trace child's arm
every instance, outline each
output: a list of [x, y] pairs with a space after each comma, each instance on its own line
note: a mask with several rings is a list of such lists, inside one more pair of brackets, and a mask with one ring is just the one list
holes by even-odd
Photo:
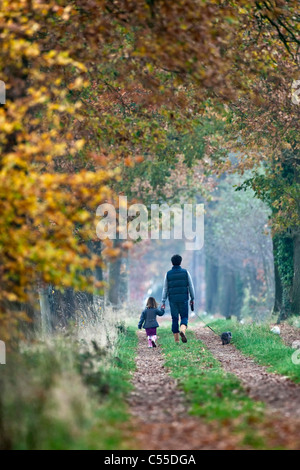
[[161, 308], [157, 308], [157, 315], [162, 316], [164, 315], [165, 311], [165, 309], [160, 307]]
[[145, 317], [145, 311], [143, 311], [140, 318], [138, 325], [138, 329], [141, 329], [144, 323], [146, 318]]

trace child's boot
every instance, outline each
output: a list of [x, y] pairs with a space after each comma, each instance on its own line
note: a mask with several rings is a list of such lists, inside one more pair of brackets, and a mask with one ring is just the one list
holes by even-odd
[[156, 339], [157, 339], [156, 335], [154, 335], [151, 337], [152, 345], [154, 348], [158, 347], [156, 345]]
[[187, 326], [183, 324], [180, 327], [180, 333], [181, 339], [183, 343], [187, 343], [187, 339], [185, 335], [186, 330]]
[[152, 337], [148, 336], [148, 347], [151, 348], [153, 347], [151, 338]]
[[180, 342], [179, 337], [179, 333], [174, 333], [174, 337], [175, 343], [179, 343]]

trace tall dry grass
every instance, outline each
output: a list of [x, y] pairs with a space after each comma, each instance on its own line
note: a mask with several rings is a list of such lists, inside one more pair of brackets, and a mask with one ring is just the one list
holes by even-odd
[[[131, 357], [134, 346], [134, 337], [128, 333], [128, 314], [125, 308], [117, 310], [108, 307], [92, 319], [89, 312], [85, 311], [66, 329], [51, 336], [39, 336], [33, 341], [22, 344], [18, 351], [11, 352], [7, 359], [7, 365], [1, 367], [0, 386], [0, 449], [52, 449], [101, 448], [110, 445], [110, 439], [118, 446], [118, 440], [110, 427], [109, 438], [105, 435], [105, 426], [109, 424], [111, 417], [108, 405], [117, 393], [120, 404], [128, 388], [129, 370], [134, 366], [128, 354], [129, 346]], [[99, 428], [99, 436], [93, 434], [92, 430]], [[120, 411], [120, 419], [125, 419]]]

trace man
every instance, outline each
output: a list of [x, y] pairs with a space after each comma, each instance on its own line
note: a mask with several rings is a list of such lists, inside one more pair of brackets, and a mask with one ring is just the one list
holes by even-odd
[[[194, 300], [195, 296], [193, 283], [189, 272], [181, 267], [182, 257], [179, 255], [174, 255], [171, 259], [173, 266], [171, 270], [167, 272], [165, 277], [162, 298], [162, 308], [165, 308], [165, 304], [167, 297], [169, 300], [172, 319], [172, 331], [174, 335], [175, 342], [179, 344], [179, 333], [181, 338], [182, 342], [186, 343], [187, 339], [185, 334], [188, 323], [188, 313], [189, 305], [188, 307], [189, 295], [191, 300], [190, 301], [192, 311], [194, 307]], [[179, 314], [181, 319], [180, 324], [180, 331], [179, 328]]]

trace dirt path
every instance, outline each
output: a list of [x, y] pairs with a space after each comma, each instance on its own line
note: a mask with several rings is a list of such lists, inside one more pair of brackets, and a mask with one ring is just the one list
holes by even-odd
[[140, 333], [136, 362], [137, 366], [133, 379], [135, 387], [129, 398], [130, 407], [133, 418], [132, 427], [135, 429], [133, 439], [137, 442], [140, 449], [151, 450], [193, 450], [216, 449], [237, 449], [239, 436], [230, 435], [226, 427], [221, 428], [215, 423], [210, 425], [197, 418], [188, 415], [188, 406], [183, 394], [177, 387], [176, 381], [168, 374], [168, 370], [163, 366], [164, 362], [159, 345], [156, 349], [148, 349], [145, 334]]
[[[241, 445], [243, 435], [238, 433], [233, 423], [206, 422], [202, 419], [188, 415], [189, 407], [182, 391], [178, 388], [175, 380], [169, 375], [169, 371], [164, 365], [164, 359], [159, 346], [155, 349], [148, 349], [147, 341], [144, 333], [140, 333], [136, 362], [137, 368], [133, 377], [134, 388], [129, 398], [129, 404], [132, 417], [128, 438], [131, 448], [150, 450], [233, 450], [248, 448]], [[225, 370], [235, 374], [239, 377], [245, 388], [253, 398], [261, 400], [267, 403], [269, 411], [263, 421], [254, 424], [253, 432], [262, 437], [270, 449], [282, 448], [289, 449], [299, 449], [300, 419], [300, 387], [294, 384], [285, 378], [275, 374], [268, 373], [264, 367], [258, 365], [252, 360], [244, 356], [231, 345], [223, 347], [217, 338], [206, 329], [198, 327], [194, 329], [197, 337], [203, 341], [222, 364]]]
[[273, 412], [279, 413], [287, 418], [293, 417], [300, 421], [300, 385], [297, 385], [285, 377], [278, 374], [268, 372], [266, 367], [259, 365], [252, 359], [245, 356], [232, 345], [222, 346], [220, 338], [212, 333], [209, 329], [197, 326], [194, 330], [196, 335], [208, 348], [213, 354], [215, 358], [219, 360], [226, 371], [234, 374], [240, 379], [244, 387], [252, 398], [265, 402], [268, 406], [269, 410]]
[[294, 327], [290, 325], [286, 324], [280, 324], [281, 335], [280, 335], [285, 344], [290, 347], [292, 346], [293, 342], [298, 341], [300, 341], [300, 328]]

